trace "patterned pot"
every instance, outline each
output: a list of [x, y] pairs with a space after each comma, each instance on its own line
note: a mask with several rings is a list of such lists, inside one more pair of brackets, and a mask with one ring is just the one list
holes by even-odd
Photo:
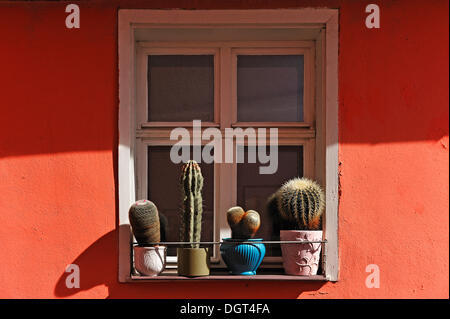
[[[264, 239], [237, 239], [225, 238], [220, 247], [220, 250], [222, 258], [226, 264], [231, 274], [240, 275], [255, 275], [257, 270], [261, 263], [265, 255], [266, 250], [264, 243], [258, 243]], [[240, 243], [245, 241], [253, 243]]]
[[[286, 274], [307, 276], [316, 275], [318, 270], [321, 251], [321, 243], [314, 243], [294, 244], [281, 244], [283, 263]], [[283, 241], [321, 241], [323, 232], [320, 230], [309, 231], [305, 230], [280, 230], [280, 239]]]
[[134, 246], [134, 260], [135, 268], [141, 275], [146, 276], [156, 276], [160, 274], [165, 268], [166, 264], [166, 255], [167, 247], [163, 246], [153, 247], [146, 247]]

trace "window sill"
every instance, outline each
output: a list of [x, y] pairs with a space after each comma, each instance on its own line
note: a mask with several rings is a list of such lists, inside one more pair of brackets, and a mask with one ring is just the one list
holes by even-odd
[[306, 276], [301, 276], [285, 275], [282, 271], [266, 270], [267, 271], [262, 270], [256, 275], [249, 276], [247, 275], [231, 275], [226, 271], [216, 270], [212, 270], [210, 276], [194, 277], [189, 277], [179, 276], [175, 271], [164, 271], [161, 275], [152, 277], [148, 276], [132, 275], [129, 279], [130, 282], [151, 282], [158, 281], [156, 282], [177, 281], [188, 281], [192, 280], [199, 281], [214, 281], [221, 280], [234, 281], [329, 281], [324, 275]]

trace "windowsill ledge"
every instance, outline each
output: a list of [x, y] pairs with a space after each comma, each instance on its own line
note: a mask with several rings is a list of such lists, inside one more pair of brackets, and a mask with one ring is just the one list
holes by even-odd
[[148, 276], [132, 275], [129, 279], [130, 282], [152, 282], [156, 281], [160, 282], [169, 281], [188, 281], [192, 280], [199, 281], [208, 281], [212, 280], [215, 281], [219, 280], [238, 281], [328, 281], [325, 275], [302, 276], [287, 275], [281, 272], [273, 271], [261, 271], [255, 275], [232, 275], [225, 271], [212, 270], [210, 276], [192, 277], [178, 276], [177, 272], [168, 271], [170, 272], [165, 272], [158, 276]]

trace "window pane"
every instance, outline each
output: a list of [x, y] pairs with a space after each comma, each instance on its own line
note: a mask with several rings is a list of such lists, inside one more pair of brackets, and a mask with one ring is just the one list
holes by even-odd
[[[170, 158], [170, 146], [150, 146], [148, 149], [148, 199], [155, 203], [159, 211], [161, 223], [161, 241], [179, 241], [179, 217], [181, 206], [180, 178], [182, 163], [174, 164]], [[213, 214], [214, 192], [214, 164], [210, 164], [200, 163], [200, 165], [204, 179], [203, 194], [203, 203], [202, 230], [201, 241], [213, 241]], [[176, 246], [170, 245], [168, 249], [168, 256], [176, 256]], [[192, 147], [191, 148], [191, 159], [192, 157]]]
[[212, 122], [214, 119], [214, 55], [152, 55], [148, 57], [148, 121], [162, 121], [166, 122], [181, 121], [191, 121], [195, 119]]
[[304, 62], [303, 55], [237, 55], [237, 117], [239, 122], [303, 122], [303, 108]]
[[[251, 209], [255, 210], [260, 214], [261, 220], [261, 224], [260, 228], [254, 238], [263, 238], [266, 240], [280, 240], [279, 235], [279, 227], [276, 222], [268, 211], [266, 205], [268, 198], [285, 182], [289, 179], [303, 176], [303, 150], [302, 146], [279, 146], [278, 153], [278, 171], [274, 174], [259, 174], [259, 166], [267, 164], [253, 163], [248, 163], [248, 147], [245, 147], [245, 163], [237, 163], [237, 205], [242, 207], [246, 211]], [[267, 252], [266, 256], [281, 256], [280, 245], [266, 245]]]

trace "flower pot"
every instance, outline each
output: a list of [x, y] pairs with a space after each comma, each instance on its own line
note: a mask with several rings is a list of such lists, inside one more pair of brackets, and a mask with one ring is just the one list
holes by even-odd
[[[237, 239], [225, 238], [220, 247], [220, 250], [222, 258], [226, 264], [231, 274], [238, 275], [255, 275], [257, 270], [261, 263], [265, 255], [266, 250], [264, 243], [259, 243], [263, 239]], [[253, 242], [251, 243], [241, 243], [243, 242]]]
[[[321, 243], [314, 243], [294, 244], [281, 244], [283, 263], [285, 274], [307, 276], [316, 275], [318, 270], [321, 251]], [[323, 232], [320, 230], [280, 230], [280, 239], [283, 241], [321, 241]]]
[[178, 275], [183, 276], [191, 277], [202, 276], [208, 276], [210, 273], [209, 248], [177, 248], [178, 268]]
[[134, 260], [135, 268], [141, 275], [148, 276], [156, 276], [160, 274], [165, 268], [166, 264], [166, 255], [167, 247], [163, 246], [152, 247], [148, 247], [134, 246]]

